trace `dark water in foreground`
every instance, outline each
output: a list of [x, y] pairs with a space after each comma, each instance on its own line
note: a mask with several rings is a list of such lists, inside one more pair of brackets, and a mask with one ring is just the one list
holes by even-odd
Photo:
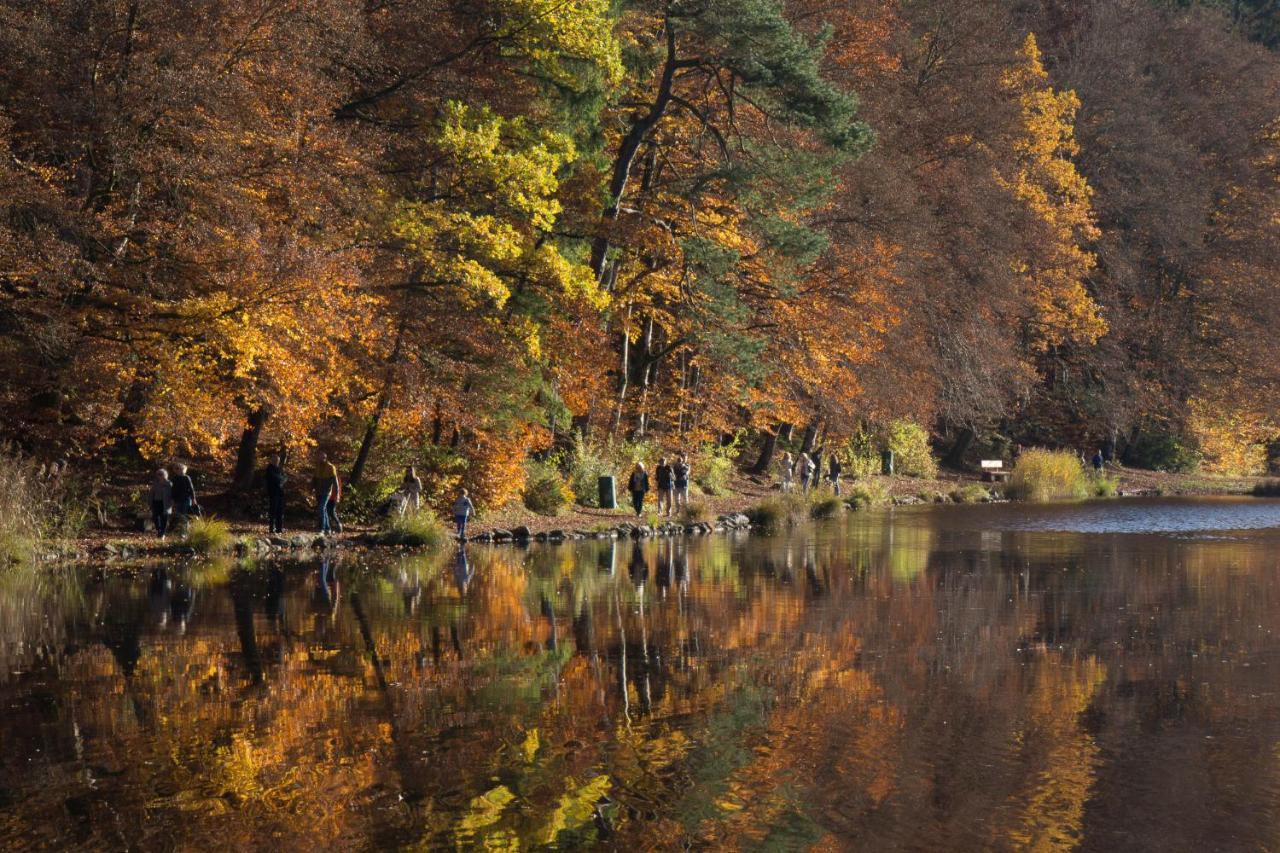
[[452, 555], [269, 565], [173, 564], [100, 579], [87, 571], [38, 580], [17, 572], [0, 580], [0, 847], [97, 849], [483, 847], [930, 849], [1260, 850], [1280, 847], [1280, 502], [1252, 501], [1130, 501], [1055, 507], [924, 508], [859, 514], [789, 535], [515, 550], [471, 548], [465, 568]]

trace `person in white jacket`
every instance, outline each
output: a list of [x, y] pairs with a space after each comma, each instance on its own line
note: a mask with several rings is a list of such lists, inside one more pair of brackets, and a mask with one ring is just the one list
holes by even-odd
[[779, 463], [782, 491], [787, 492], [791, 491], [793, 486], [793, 479], [795, 468], [795, 464], [791, 453], [787, 452], [783, 456]]

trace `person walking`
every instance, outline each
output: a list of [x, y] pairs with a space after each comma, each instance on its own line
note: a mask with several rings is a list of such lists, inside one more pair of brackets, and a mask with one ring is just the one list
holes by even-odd
[[288, 478], [283, 469], [282, 457], [278, 454], [273, 454], [263, 476], [268, 500], [268, 510], [269, 534], [283, 534], [283, 523], [285, 503], [285, 484]]
[[341, 496], [341, 485], [336, 467], [325, 453], [321, 452], [313, 480], [317, 505], [319, 531], [326, 535], [332, 532], [342, 533], [341, 523], [337, 515], [337, 504]]
[[401, 505], [401, 516], [410, 508], [416, 514], [421, 508], [422, 483], [413, 466], [408, 466], [401, 486], [401, 491], [404, 496], [405, 500]]
[[643, 506], [646, 494], [650, 487], [649, 478], [643, 462], [637, 461], [628, 481], [628, 489], [631, 495], [633, 507], [637, 516], [642, 515]]
[[164, 540], [168, 526], [169, 516], [172, 510], [173, 491], [168, 472], [164, 469], [158, 469], [154, 474], [150, 489], [150, 503], [154, 527], [160, 539]]
[[829, 464], [829, 476], [828, 478], [834, 492], [837, 497], [841, 495], [841, 486], [842, 464], [837, 455], [833, 454], [830, 459]]
[[1104, 466], [1104, 457], [1101, 449], [1098, 449], [1092, 458], [1092, 465], [1096, 473], [1097, 472], [1101, 472]]
[[669, 517], [673, 508], [673, 491], [674, 487], [672, 466], [668, 465], [666, 458], [662, 456], [655, 471], [655, 477], [657, 489], [657, 506], [658, 514]]
[[175, 518], [180, 517], [184, 518], [199, 514], [199, 508], [192, 479], [187, 473], [188, 469], [185, 464], [176, 464], [175, 469], [175, 475], [171, 477], [173, 506]]
[[813, 467], [812, 471], [811, 484], [814, 489], [819, 488], [824, 477], [823, 460], [823, 449], [815, 447], [812, 452], [811, 457]]
[[790, 492], [793, 487], [793, 479], [795, 471], [795, 461], [790, 452], [786, 452], [783, 456], [779, 464], [781, 481], [781, 490], [784, 492]]
[[807, 493], [809, 490], [810, 482], [813, 477], [815, 469], [813, 460], [807, 453], [801, 453], [798, 463], [800, 476], [800, 484], [802, 492]]
[[466, 529], [469, 519], [474, 513], [474, 506], [468, 495], [468, 491], [464, 487], [453, 506], [453, 513], [456, 526], [458, 540], [466, 542]]
[[687, 511], [690, 482], [691, 468], [686, 454], [681, 454], [677, 462], [673, 467], [674, 491], [676, 506], [678, 510]]

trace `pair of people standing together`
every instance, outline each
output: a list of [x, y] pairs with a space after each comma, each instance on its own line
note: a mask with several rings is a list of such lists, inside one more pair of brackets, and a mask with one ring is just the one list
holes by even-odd
[[166, 469], [159, 469], [155, 472], [150, 490], [150, 502], [154, 527], [161, 540], [166, 536], [171, 516], [186, 517], [199, 514], [200, 508], [197, 500], [193, 481], [187, 472], [187, 466], [183, 464], [176, 464], [172, 478]]
[[[658, 496], [658, 513], [668, 518], [678, 509], [687, 508], [691, 469], [686, 456], [681, 455], [674, 464], [668, 464], [666, 457], [661, 458], [654, 474]], [[637, 461], [628, 482], [628, 490], [631, 495], [633, 507], [637, 515], [642, 515], [645, 498], [650, 488], [650, 479], [643, 462]]]

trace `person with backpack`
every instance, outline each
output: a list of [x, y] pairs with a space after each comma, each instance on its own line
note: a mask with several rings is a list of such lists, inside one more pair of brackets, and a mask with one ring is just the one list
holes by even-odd
[[814, 475], [815, 467], [813, 459], [806, 453], [801, 453], [798, 463], [799, 469], [801, 489], [803, 493], [808, 493], [810, 486], [810, 482]]
[[285, 504], [285, 485], [287, 477], [283, 469], [282, 457], [278, 454], [273, 454], [263, 476], [268, 500], [268, 511], [269, 533], [274, 534], [279, 534], [283, 532], [283, 523]]
[[641, 516], [642, 514], [645, 497], [650, 487], [649, 478], [643, 462], [637, 461], [628, 481], [628, 490], [631, 495], [633, 507], [637, 516]]
[[668, 465], [667, 461], [665, 457], [659, 459], [659, 464], [655, 470], [655, 477], [657, 489], [657, 514], [669, 517], [672, 513], [673, 495], [673, 473], [672, 466]]
[[674, 495], [677, 509], [687, 511], [690, 482], [691, 468], [686, 454], [681, 454], [677, 462], [673, 467]]

